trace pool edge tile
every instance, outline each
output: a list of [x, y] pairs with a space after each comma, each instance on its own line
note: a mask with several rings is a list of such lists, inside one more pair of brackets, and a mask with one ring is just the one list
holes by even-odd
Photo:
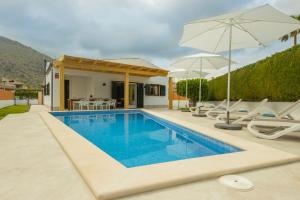
[[[81, 138], [77, 133], [65, 125], [47, 112], [40, 113], [40, 115], [47, 126], [81, 175], [98, 199], [109, 199], [116, 198], [138, 193], [182, 184], [235, 172], [240, 172], [279, 164], [283, 164], [300, 160], [299, 156], [240, 139], [226, 134], [220, 135], [220, 133], [212, 129], [202, 128], [196, 126], [190, 127], [189, 123], [182, 124], [194, 130], [210, 131], [209, 135], [219, 140], [222, 135], [222, 141], [226, 142], [230, 141], [229, 143], [245, 149], [246, 151], [230, 154], [176, 161], [152, 165], [133, 168], [125, 168], [99, 149]], [[173, 121], [171, 117], [167, 117], [160, 115], [162, 118]]]

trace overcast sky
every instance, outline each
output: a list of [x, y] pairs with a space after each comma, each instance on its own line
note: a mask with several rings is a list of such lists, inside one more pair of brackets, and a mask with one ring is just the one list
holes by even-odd
[[[221, 14], [235, 10], [254, 7], [268, 3], [278, 9], [290, 15], [295, 14], [300, 14], [300, 4], [299, 0], [227, 0], [0, 0], [0, 35], [16, 40], [54, 58], [64, 54], [95, 58], [141, 57], [148, 60], [159, 66], [167, 68], [170, 63], [178, 57], [199, 52], [195, 50], [179, 47], [178, 43], [182, 33], [184, 23], [193, 20]], [[241, 66], [248, 64], [291, 46], [292, 41], [284, 42], [275, 42], [265, 49], [248, 49], [234, 52], [233, 58]]]

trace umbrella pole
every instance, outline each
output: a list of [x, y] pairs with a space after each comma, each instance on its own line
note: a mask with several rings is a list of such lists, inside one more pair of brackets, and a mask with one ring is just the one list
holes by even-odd
[[[185, 94], [186, 97], [186, 101], [188, 101], [188, 97], [187, 99], [188, 95], [188, 72], [186, 72], [186, 81], [185, 79], [186, 83], [186, 96]], [[189, 101], [186, 105], [187, 108], [189, 103]]]
[[242, 128], [241, 124], [234, 124], [230, 123], [230, 113], [229, 109], [230, 103], [230, 80], [231, 62], [231, 52], [232, 34], [232, 24], [230, 24], [229, 41], [229, 57], [228, 74], [228, 79], [227, 96], [227, 105], [226, 110], [227, 118], [225, 123], [219, 123], [215, 124], [216, 129], [217, 128], [231, 130], [241, 130]]
[[230, 122], [230, 113], [229, 109], [230, 103], [230, 80], [231, 64], [231, 51], [232, 35], [232, 25], [230, 25], [229, 40], [229, 58], [228, 73], [228, 77], [227, 94], [227, 105], [226, 110], [227, 116], [227, 120], [226, 121], [228, 125]]
[[202, 58], [200, 58], [200, 75], [199, 80], [200, 78], [199, 83], [199, 102], [200, 106], [198, 110], [198, 114], [200, 114], [201, 107], [201, 103], [202, 91]]

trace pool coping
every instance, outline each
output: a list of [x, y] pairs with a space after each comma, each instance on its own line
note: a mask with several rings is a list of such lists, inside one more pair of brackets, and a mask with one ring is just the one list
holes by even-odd
[[186, 121], [176, 119], [170, 116], [152, 111], [141, 109], [143, 111], [153, 115], [175, 123], [208, 136], [245, 150], [246, 151], [182, 160], [130, 168], [126, 168], [103, 151], [88, 141], [49, 113], [45, 112], [39, 113], [41, 117], [51, 132], [63, 149], [94, 194], [99, 199], [111, 199], [130, 195], [147, 191], [163, 188], [196, 181], [203, 179], [217, 177], [226, 174], [241, 172], [249, 170], [283, 164], [300, 160], [299, 156], [255, 143], [247, 141], [231, 135], [222, 133], [221, 131], [196, 125]]

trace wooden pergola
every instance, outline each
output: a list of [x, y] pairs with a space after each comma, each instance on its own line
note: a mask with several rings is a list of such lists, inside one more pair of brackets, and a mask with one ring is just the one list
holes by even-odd
[[[59, 110], [62, 111], [64, 110], [64, 69], [70, 69], [86, 71], [100, 72], [120, 74], [124, 74], [124, 108], [128, 110], [129, 98], [129, 76], [142, 76], [146, 77], [159, 76], [168, 76], [168, 71], [160, 68], [156, 68], [134, 65], [120, 63], [103, 60], [90, 59], [79, 57], [70, 56], [64, 55], [58, 59], [53, 62], [53, 66], [59, 69], [59, 81], [60, 85], [59, 89], [60, 91]], [[169, 78], [169, 108], [171, 108], [172, 102], [172, 87], [172, 78]]]

